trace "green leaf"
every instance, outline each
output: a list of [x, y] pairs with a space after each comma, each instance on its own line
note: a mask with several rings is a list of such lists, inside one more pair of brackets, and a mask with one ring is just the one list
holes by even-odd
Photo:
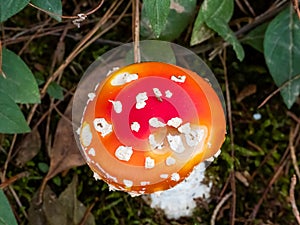
[[31, 0], [31, 3], [40, 8], [48, 12], [51, 17], [55, 19], [59, 22], [61, 22], [62, 10], [62, 5], [61, 0]]
[[145, 11], [146, 15], [148, 18], [153, 30], [154, 34], [156, 38], [160, 38], [159, 37], [163, 28], [165, 27], [168, 15], [170, 11], [170, 0], [145, 0], [143, 3], [144, 8], [145, 6]]
[[20, 11], [29, 3], [29, 0], [0, 0], [0, 22], [2, 22], [6, 20]]
[[24, 117], [20, 109], [16, 103], [5, 93], [0, 89], [0, 122], [1, 120], [0, 127], [0, 133], [22, 133], [29, 132], [30, 130], [29, 126], [28, 126]]
[[[172, 0], [170, 4], [170, 10], [164, 26], [160, 34], [159, 39], [162, 40], [171, 41], [179, 37], [181, 33], [185, 30], [187, 26], [192, 19], [196, 6], [196, 0]], [[147, 39], [151, 39], [155, 38], [153, 30], [151, 28], [149, 20], [145, 11], [145, 7], [143, 4], [141, 19], [141, 36]]]
[[52, 82], [48, 87], [47, 92], [49, 95], [55, 99], [63, 100], [64, 96], [63, 94], [63, 90], [61, 86], [54, 82]]
[[251, 46], [258, 51], [262, 53], [263, 53], [264, 49], [263, 50], [263, 45], [265, 33], [268, 26], [268, 23], [265, 23], [257, 27], [248, 33], [242, 40], [242, 42]]
[[17, 222], [13, 214], [12, 210], [8, 201], [2, 189], [0, 189], [0, 225], [17, 225]]
[[[299, 80], [300, 71], [300, 22], [293, 10], [292, 6], [286, 9], [274, 18], [271, 22], [268, 27], [265, 35], [264, 46], [264, 53], [267, 65], [272, 76], [277, 86], [281, 86], [285, 83], [288, 84], [281, 90], [281, 94], [285, 103], [288, 108], [291, 108], [296, 100], [300, 93], [300, 78]], [[285, 82], [291, 81], [288, 83]]]
[[205, 22], [209, 28], [210, 28], [216, 32], [225, 40], [231, 44], [236, 53], [237, 57], [240, 61], [242, 61], [244, 57], [244, 52], [243, 48], [235, 36], [235, 35], [228, 25], [228, 22], [232, 15], [233, 11], [234, 1], [232, 0], [222, 0], [220, 3], [220, 0], [205, 0], [202, 4], [201, 8], [200, 13], [203, 13], [203, 15]]
[[40, 103], [39, 90], [36, 81], [31, 71], [23, 61], [21, 58], [11, 51], [7, 49], [3, 48], [2, 51], [2, 68], [4, 73], [7, 77], [0, 76], [0, 89], [8, 95], [17, 103]]

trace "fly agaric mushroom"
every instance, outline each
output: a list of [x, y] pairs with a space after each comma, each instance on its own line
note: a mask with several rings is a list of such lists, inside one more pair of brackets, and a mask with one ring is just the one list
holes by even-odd
[[102, 179], [114, 190], [122, 190], [134, 195], [157, 192], [169, 189], [181, 182], [191, 173], [196, 165], [216, 154], [220, 148], [225, 138], [226, 126], [224, 111], [218, 96], [208, 82], [192, 71], [170, 64], [159, 62], [143, 62], [129, 65], [113, 71], [100, 83], [96, 87], [94, 92], [88, 94], [89, 99], [83, 113], [80, 127], [78, 131], [80, 144], [88, 164], [94, 172], [96, 178]]

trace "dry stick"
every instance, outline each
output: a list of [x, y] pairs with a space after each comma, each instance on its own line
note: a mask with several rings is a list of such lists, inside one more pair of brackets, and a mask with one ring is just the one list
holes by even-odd
[[258, 107], [258, 109], [262, 107], [262, 106], [266, 104], [267, 100], [268, 101], [276, 94], [288, 85], [294, 81], [298, 79], [300, 79], [300, 74], [298, 74], [298, 75], [285, 82], [279, 87], [268, 96]]
[[[234, 141], [234, 137], [232, 121], [231, 101], [230, 94], [228, 76], [227, 72], [226, 59], [226, 47], [223, 52], [223, 56], [219, 56], [224, 70], [224, 74], [226, 93], [226, 98], [227, 108], [230, 136], [231, 156], [233, 160], [235, 158]], [[235, 224], [236, 204], [236, 193], [235, 178], [234, 174], [235, 172], [234, 166], [234, 162], [231, 169], [231, 179], [230, 181], [232, 193], [232, 202], [230, 220], [230, 224], [233, 225]]]
[[226, 194], [217, 205], [213, 212], [210, 222], [211, 225], [215, 225], [216, 218], [219, 211], [225, 202], [232, 196], [232, 192], [231, 192], [227, 194]]
[[297, 125], [294, 132], [291, 131], [290, 133], [289, 142], [290, 150], [293, 166], [297, 175], [299, 180], [300, 180], [300, 171], [298, 165], [297, 158], [295, 152], [295, 147], [294, 143], [295, 137], [293, 134], [293, 133], [298, 135], [299, 131], [300, 124], [297, 124]]
[[[81, 47], [84, 46], [87, 41], [98, 31], [100, 27], [104, 25], [116, 10], [120, 5], [123, 1], [120, 1], [118, 5], [116, 0], [110, 7], [105, 14], [94, 27], [89, 33], [85, 35], [85, 36], [81, 41], [70, 54], [55, 72], [49, 77], [42, 90], [41, 91], [41, 98], [43, 98], [45, 94], [50, 83], [58, 77], [61, 73], [77, 55], [82, 51]], [[30, 123], [31, 121], [38, 104], [35, 104], [32, 108], [27, 119], [27, 122]]]
[[291, 179], [290, 189], [289, 194], [290, 201], [292, 208], [293, 213], [299, 225], [300, 225], [300, 217], [298, 209], [296, 203], [294, 194], [294, 190], [297, 182], [297, 180], [295, 173]]
[[13, 195], [16, 202], [19, 207], [27, 220], [28, 220], [28, 215], [26, 211], [24, 206], [22, 204], [17, 194], [13, 188], [11, 187], [13, 186], [9, 186], [8, 188], [12, 195]]
[[15, 145], [17, 135], [15, 134], [14, 133], [13, 137], [9, 151], [4, 165], [3, 172], [1, 177], [1, 181], [4, 182], [6, 178], [4, 177], [6, 177], [6, 173], [8, 165], [9, 161], [10, 163], [11, 154], [12, 156], [12, 151], [14, 147], [14, 143]]
[[300, 118], [299, 118], [293, 113], [289, 111], [287, 111], [287, 115], [297, 122], [298, 123], [300, 124]]
[[140, 29], [139, 12], [139, 0], [131, 0], [134, 2], [132, 3], [134, 10], [135, 8], [134, 13], [134, 61], [135, 63], [139, 63], [141, 62], [140, 49], [139, 43], [140, 39], [139, 37], [140, 33]]

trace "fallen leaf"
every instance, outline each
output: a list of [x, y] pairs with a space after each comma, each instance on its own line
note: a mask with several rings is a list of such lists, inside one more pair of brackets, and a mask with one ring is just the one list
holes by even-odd
[[48, 180], [55, 176], [59, 173], [70, 168], [80, 166], [86, 164], [78, 148], [74, 137], [73, 132], [71, 121], [72, 115], [72, 102], [71, 100], [65, 112], [63, 117], [59, 121], [55, 135], [53, 146], [50, 152], [50, 167], [46, 179]]
[[24, 136], [21, 141], [16, 150], [17, 154], [14, 160], [15, 165], [18, 167], [23, 167], [24, 165], [38, 154], [41, 148], [41, 138], [39, 133], [37, 129], [33, 129], [29, 134], [24, 135]]
[[242, 91], [238, 94], [236, 99], [237, 103], [239, 103], [244, 99], [249, 96], [256, 93], [257, 88], [255, 84], [249, 84], [251, 85], [247, 85], [244, 89], [243, 87]]

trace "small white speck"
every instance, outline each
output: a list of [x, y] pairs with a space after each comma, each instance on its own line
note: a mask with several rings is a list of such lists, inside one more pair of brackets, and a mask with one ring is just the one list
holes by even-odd
[[79, 136], [80, 134], [81, 129], [79, 127], [76, 131], [76, 132]]
[[168, 178], [168, 174], [161, 174], [160, 177], [164, 179]]
[[123, 146], [119, 146], [116, 150], [115, 152], [115, 156], [120, 160], [125, 161], [129, 161], [133, 153], [132, 147]]
[[93, 148], [91, 148], [88, 152], [89, 155], [94, 156], [96, 155], [95, 149]]
[[256, 120], [260, 120], [262, 117], [263, 116], [259, 113], [255, 113], [254, 115], [253, 113], [253, 119]]
[[154, 167], [155, 166], [155, 162], [154, 159], [153, 159], [150, 157], [146, 157], [145, 160], [145, 167], [146, 169], [150, 169]]
[[152, 150], [157, 149], [162, 149], [163, 147], [163, 143], [159, 143], [155, 140], [155, 136], [152, 134], [150, 134], [148, 138], [149, 139], [149, 143], [150, 145]]
[[90, 145], [92, 140], [92, 133], [90, 127], [90, 125], [89, 124], [85, 122], [82, 127], [80, 137], [82, 145], [86, 147]]
[[170, 126], [177, 128], [182, 124], [182, 119], [178, 117], [175, 117], [173, 118], [169, 120], [168, 119], [167, 125]]
[[137, 132], [138, 132], [140, 128], [140, 124], [137, 122], [133, 122], [131, 125], [131, 130]]
[[111, 85], [114, 86], [120, 86], [130, 82], [138, 79], [138, 75], [136, 74], [131, 74], [127, 72], [122, 73], [118, 74], [111, 80]]
[[120, 69], [118, 68], [120, 67], [114, 67], [110, 70], [109, 70], [106, 76], [108, 76], [112, 73]]
[[208, 148], [211, 148], [212, 146], [212, 145], [209, 141], [207, 144]]
[[171, 98], [173, 94], [170, 90], [166, 90], [165, 93], [165, 97], [167, 98]]
[[150, 182], [148, 181], [141, 181], [140, 184], [141, 186], [145, 186], [150, 185]]
[[142, 93], [137, 94], [136, 99], [136, 107], [137, 109], [141, 109], [145, 107], [146, 106], [146, 102], [144, 101], [148, 100], [148, 97], [146, 92], [142, 92]]
[[106, 118], [96, 118], [94, 121], [94, 127], [96, 130], [96, 131], [100, 132], [102, 137], [104, 137], [108, 134], [112, 132], [112, 125], [108, 123], [105, 119]]
[[162, 101], [161, 96], [162, 98], [162, 94], [161, 91], [157, 88], [153, 88], [153, 91], [155, 96], [158, 100]]
[[133, 186], [133, 181], [124, 179], [123, 182], [126, 187], [129, 188]]
[[94, 172], [93, 176], [96, 181], [99, 180], [101, 180], [101, 178], [98, 174]]
[[177, 173], [173, 173], [171, 176], [171, 180], [175, 181], [179, 181], [180, 179], [180, 175]]
[[113, 105], [114, 111], [117, 113], [121, 113], [122, 111], [122, 103], [120, 101], [116, 101], [110, 100], [108, 101], [111, 102]]
[[150, 119], [149, 120], [149, 125], [155, 128], [164, 127], [166, 126], [166, 124], [158, 120], [158, 118], [154, 117]]
[[173, 157], [170, 156], [166, 158], [166, 165], [169, 166], [173, 165], [177, 162], [176, 161]]
[[89, 101], [93, 101], [96, 96], [96, 94], [94, 93], [88, 93]]
[[184, 152], [185, 148], [182, 141], [181, 137], [178, 135], [174, 135], [168, 134], [167, 137], [167, 139], [171, 149], [175, 152], [177, 153], [181, 153]]
[[221, 149], [219, 149], [214, 155], [215, 159], [216, 158], [221, 154]]
[[182, 83], [184, 83], [186, 79], [186, 76], [171, 76], [171, 80], [175, 82]]

